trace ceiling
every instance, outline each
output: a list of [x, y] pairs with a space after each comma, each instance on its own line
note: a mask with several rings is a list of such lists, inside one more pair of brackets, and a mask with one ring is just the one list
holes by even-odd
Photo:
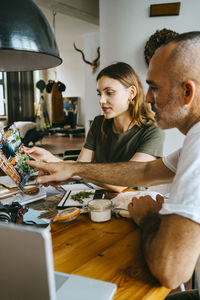
[[34, 0], [35, 3], [40, 6], [49, 9], [53, 11], [77, 18], [87, 22], [92, 23], [98, 25], [99, 23], [99, 0]]
[[62, 57], [70, 52], [73, 53], [75, 52], [73, 45], [74, 41], [79, 49], [83, 47], [83, 36], [88, 33], [93, 32], [97, 32], [99, 29], [99, 0], [33, 0], [42, 10], [49, 22], [53, 30], [53, 15], [56, 11], [55, 22], [55, 29], [54, 31], [57, 43], [59, 46], [59, 50]]

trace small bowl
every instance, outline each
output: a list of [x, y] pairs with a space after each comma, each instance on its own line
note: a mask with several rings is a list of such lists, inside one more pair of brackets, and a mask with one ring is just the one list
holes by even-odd
[[39, 191], [40, 189], [38, 187], [34, 186], [25, 186], [23, 192], [25, 193], [23, 194], [30, 195], [35, 195], [40, 192]]
[[79, 216], [81, 212], [80, 208], [73, 207], [69, 207], [69, 208], [62, 210], [58, 211], [58, 214], [53, 218], [53, 222], [58, 222], [60, 223], [69, 222], [75, 219]]

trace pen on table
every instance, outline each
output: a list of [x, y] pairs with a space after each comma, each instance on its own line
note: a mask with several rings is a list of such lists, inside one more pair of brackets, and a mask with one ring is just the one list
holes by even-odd
[[86, 182], [82, 182], [83, 184], [92, 189], [94, 189], [94, 187]]

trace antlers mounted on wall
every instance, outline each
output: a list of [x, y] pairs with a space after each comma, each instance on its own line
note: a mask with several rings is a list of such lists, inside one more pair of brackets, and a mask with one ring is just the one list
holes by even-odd
[[100, 47], [97, 48], [97, 52], [98, 54], [97, 58], [93, 61], [91, 62], [85, 59], [85, 56], [82, 50], [78, 49], [75, 44], [76, 43], [73, 43], [75, 50], [81, 53], [83, 61], [88, 64], [91, 65], [92, 69], [93, 74], [94, 73], [99, 64], [100, 52]]

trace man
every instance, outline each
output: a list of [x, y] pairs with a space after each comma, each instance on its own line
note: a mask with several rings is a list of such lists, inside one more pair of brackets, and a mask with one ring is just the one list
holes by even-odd
[[[182, 149], [164, 158], [149, 162], [134, 162], [103, 164], [74, 163], [66, 162], [48, 164], [35, 162], [28, 163], [42, 170], [41, 176], [37, 178], [38, 183], [53, 183], [61, 181], [74, 175], [78, 175], [86, 178], [123, 186], [149, 186], [172, 182], [170, 197], [163, 202], [162, 196], [157, 196], [157, 201], [152, 200], [149, 196], [138, 199], [134, 198], [129, 205], [129, 211], [135, 222], [142, 228], [143, 248], [146, 261], [153, 275], [165, 286], [173, 289], [191, 278], [200, 253], [200, 134], [200, 32], [191, 32], [177, 36], [174, 40], [159, 48], [151, 59], [147, 76], [148, 89], [146, 101], [152, 104], [158, 125], [163, 129], [177, 127], [186, 137]], [[191, 299], [199, 299], [198, 292], [194, 291]]]

